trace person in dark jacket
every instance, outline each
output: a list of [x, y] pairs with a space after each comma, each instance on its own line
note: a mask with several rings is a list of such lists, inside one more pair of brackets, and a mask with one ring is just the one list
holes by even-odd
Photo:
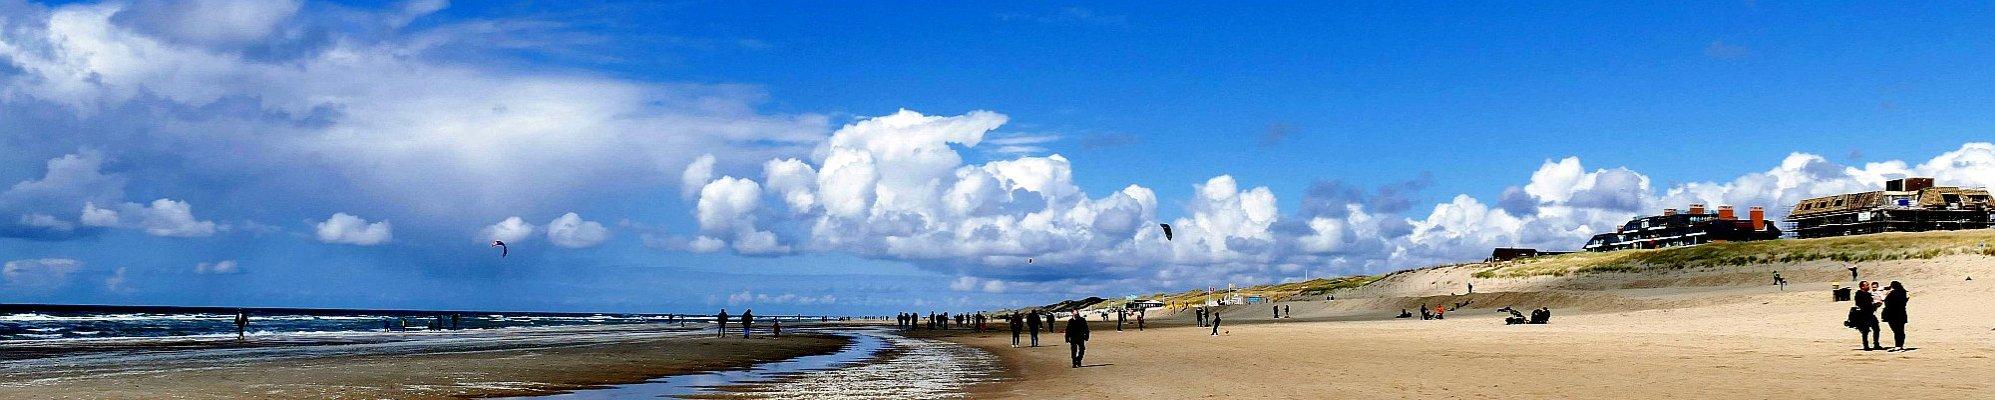
[[1049, 333], [1055, 333], [1056, 324], [1056, 317], [1050, 312], [1044, 315], [1046, 327]]
[[1041, 320], [1035, 312], [1034, 314], [1025, 314], [1022, 318], [1026, 320], [1027, 329], [1030, 335], [1030, 343], [1032, 347], [1039, 347], [1039, 332], [1041, 328]]
[[1007, 317], [1006, 321], [1011, 331], [1012, 341], [1012, 347], [1018, 347], [1021, 343], [1021, 336], [1024, 324], [1020, 317], [1020, 314], [1012, 313]]
[[1906, 305], [1909, 299], [1909, 293], [1899, 281], [1892, 281], [1889, 285], [1889, 291], [1883, 300], [1882, 319], [1893, 330], [1894, 342], [1894, 351], [1905, 351], [1905, 335], [1904, 331], [1907, 320]]
[[1210, 319], [1211, 329], [1211, 335], [1215, 336], [1219, 335], [1220, 325], [1221, 320], [1218, 313], [1213, 313]]
[[1858, 289], [1854, 294], [1854, 303], [1849, 321], [1851, 327], [1859, 331], [1864, 350], [1884, 349], [1881, 342], [1881, 330], [1875, 313], [1879, 304], [1872, 293], [1873, 282], [1858, 282]]
[[1117, 311], [1116, 316], [1116, 331], [1122, 331], [1126, 319], [1127, 311]]
[[740, 317], [743, 331], [742, 338], [749, 338], [753, 320], [752, 309], [744, 311]]
[[1089, 339], [1089, 328], [1086, 321], [1082, 315], [1077, 312], [1073, 316], [1068, 322], [1065, 338], [1070, 345], [1070, 349], [1072, 358], [1072, 368], [1078, 368], [1082, 366], [1082, 362], [1085, 352], [1085, 344]]
[[716, 321], [718, 325], [718, 334], [721, 338], [726, 336], [726, 327], [729, 319], [729, 315], [725, 309], [722, 309], [716, 316]]

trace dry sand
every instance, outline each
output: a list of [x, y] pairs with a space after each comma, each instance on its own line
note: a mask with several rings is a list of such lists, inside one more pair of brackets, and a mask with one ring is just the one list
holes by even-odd
[[[1911, 291], [1908, 352], [1860, 351], [1856, 332], [1840, 325], [1851, 302], [1830, 302], [1829, 283], [1849, 278], [1841, 263], [1825, 262], [1643, 273], [1477, 280], [1477, 295], [1457, 296], [1474, 267], [1429, 269], [1394, 276], [1394, 281], [1339, 295], [1339, 300], [1288, 302], [1297, 318], [1271, 321], [1269, 305], [1235, 305], [1223, 311], [1228, 324], [1220, 337], [1209, 336], [1206, 328], [1189, 327], [1188, 314], [1152, 313], [1153, 330], [1115, 332], [1113, 321], [1094, 321], [1086, 368], [1068, 368], [1067, 347], [1057, 338], [1042, 338], [1044, 348], [1010, 348], [1008, 334], [961, 335], [950, 339], [988, 350], [1005, 359], [1012, 379], [978, 388], [980, 397], [1023, 398], [1817, 398], [1886, 394], [1907, 398], [1990, 398], [1995, 392], [1995, 280], [1995, 256], [1950, 256], [1937, 259], [1861, 264], [1866, 279], [1903, 280]], [[1475, 302], [1440, 321], [1391, 319], [1401, 308], [1466, 300]], [[1554, 308], [1552, 325], [1504, 326], [1495, 307]], [[1771, 285], [1770, 272], [1777, 269], [1792, 282], [1785, 292]]]
[[4, 371], [16, 382], [0, 382], [0, 399], [341, 399], [427, 399], [533, 395], [643, 381], [660, 376], [747, 367], [759, 362], [833, 352], [849, 341], [839, 336], [791, 335], [778, 339], [754, 339], [671, 336], [642, 336], [605, 343], [544, 346], [512, 346], [499, 348], [270, 359], [236, 363], [192, 363], [149, 367], [137, 370], [89, 374], [59, 373], [52, 377], [34, 378], [20, 371]]

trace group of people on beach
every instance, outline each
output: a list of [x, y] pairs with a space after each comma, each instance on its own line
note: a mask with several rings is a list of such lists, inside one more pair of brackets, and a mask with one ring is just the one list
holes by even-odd
[[[739, 322], [741, 329], [741, 337], [745, 339], [750, 338], [753, 324], [755, 318], [751, 309], [743, 311], [739, 318]], [[730, 320], [730, 316], [725, 309], [721, 309], [714, 317], [717, 325], [717, 329], [719, 337], [726, 337], [728, 333], [727, 326]], [[771, 337], [780, 337], [782, 327], [781, 320], [777, 319], [771, 319]]]
[[[1844, 324], [1849, 327], [1858, 330], [1864, 351], [1877, 350], [1902, 351], [1908, 350], [1905, 346], [1905, 326], [1907, 322], [1906, 306], [1909, 299], [1909, 293], [1899, 281], [1892, 281], [1885, 287], [1874, 281], [1858, 281], [1858, 286], [1853, 296], [1854, 305], [1849, 309], [1849, 315]], [[1895, 346], [1887, 347], [1882, 345], [1881, 336], [1880, 320], [1892, 329]], [[1879, 319], [1879, 308], [1883, 311]], [[1853, 277], [1856, 269], [1851, 268]]]

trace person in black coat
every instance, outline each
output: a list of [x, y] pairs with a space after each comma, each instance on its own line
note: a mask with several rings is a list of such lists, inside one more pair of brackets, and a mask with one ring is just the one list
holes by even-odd
[[1010, 328], [1012, 339], [1012, 347], [1018, 347], [1021, 343], [1021, 336], [1024, 325], [1019, 315], [1021, 314], [1013, 313], [1006, 317], [1006, 321]]
[[1858, 282], [1858, 289], [1854, 294], [1854, 303], [1849, 320], [1851, 327], [1859, 331], [1864, 350], [1884, 349], [1881, 342], [1881, 330], [1875, 314], [1879, 303], [1871, 292], [1873, 288], [1871, 282]]
[[1050, 312], [1044, 315], [1046, 328], [1048, 331], [1048, 333], [1054, 333], [1056, 326], [1056, 317]]
[[753, 319], [752, 309], [744, 311], [740, 316], [743, 332], [742, 337], [745, 339], [750, 337], [750, 331]]
[[1901, 351], [1905, 349], [1905, 335], [1904, 331], [1907, 320], [1906, 305], [1909, 299], [1909, 293], [1899, 281], [1892, 281], [1889, 286], [1890, 291], [1886, 294], [1883, 300], [1882, 319], [1893, 331], [1895, 350]]
[[716, 321], [718, 325], [718, 335], [725, 338], [726, 332], [726, 327], [729, 319], [729, 315], [725, 309], [722, 309], [716, 316]]
[[1039, 332], [1041, 328], [1041, 320], [1037, 314], [1026, 314], [1021, 317], [1026, 321], [1027, 329], [1030, 335], [1030, 343], [1032, 347], [1039, 347]]
[[1085, 352], [1085, 342], [1089, 340], [1089, 328], [1085, 319], [1080, 313], [1074, 313], [1073, 317], [1068, 321], [1067, 330], [1065, 336], [1065, 340], [1070, 344], [1070, 348], [1072, 359], [1072, 368], [1078, 368], [1082, 366], [1082, 362]]

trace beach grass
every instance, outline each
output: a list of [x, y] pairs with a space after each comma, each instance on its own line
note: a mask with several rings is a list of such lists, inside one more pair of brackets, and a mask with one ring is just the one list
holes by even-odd
[[1599, 272], [1620, 272], [1755, 265], [1829, 260], [1843, 262], [1864, 262], [1935, 258], [1948, 255], [1967, 254], [1995, 256], [1995, 248], [1987, 245], [1995, 240], [1995, 230], [1965, 230], [1907, 233], [1890, 233], [1826, 238], [1714, 243], [1696, 246], [1643, 250], [1628, 250], [1609, 252], [1585, 252], [1493, 263], [1473, 275], [1478, 278], [1494, 278], [1540, 276], [1559, 276]]

